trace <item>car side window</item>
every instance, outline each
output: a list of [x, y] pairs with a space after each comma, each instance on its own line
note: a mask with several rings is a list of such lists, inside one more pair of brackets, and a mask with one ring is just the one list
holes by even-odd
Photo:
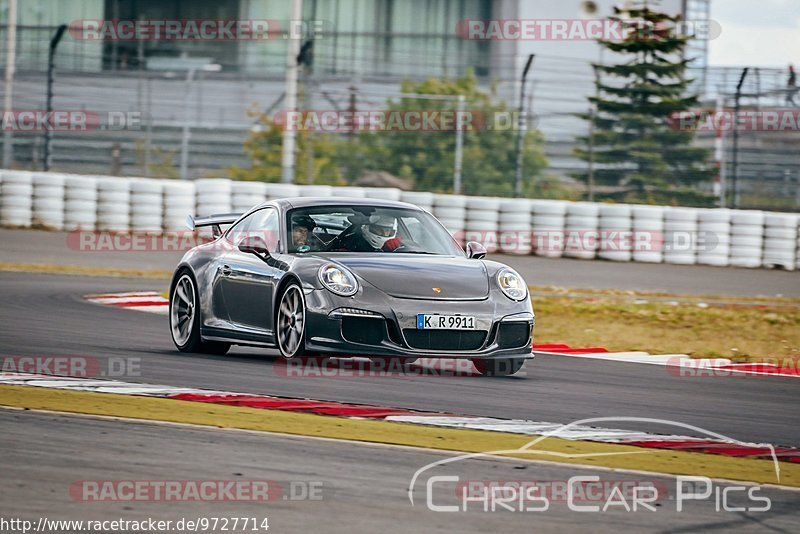
[[277, 211], [273, 208], [265, 208], [252, 213], [235, 225], [231, 227], [226, 235], [227, 239], [234, 244], [238, 244], [244, 237], [253, 236], [257, 235], [263, 238], [267, 245], [269, 251], [276, 251], [279, 245], [279, 219], [277, 215]]

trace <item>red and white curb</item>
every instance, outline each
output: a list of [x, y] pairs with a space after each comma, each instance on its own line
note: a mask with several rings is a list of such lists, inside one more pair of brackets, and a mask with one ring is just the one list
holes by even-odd
[[[685, 354], [654, 355], [644, 351], [618, 352], [613, 353], [602, 347], [575, 348], [564, 344], [533, 344], [533, 352], [538, 355], [557, 355], [599, 360], [667, 366], [673, 369], [676, 376], [702, 376], [704, 372], [709, 376], [718, 376], [734, 374], [768, 376], [783, 376], [800, 377], [800, 371], [796, 368], [788, 368], [766, 363], [749, 363], [737, 364], [726, 358], [702, 359], [692, 358]], [[83, 299], [94, 303], [164, 315], [168, 315], [169, 301], [155, 291], [85, 295]]]
[[652, 433], [576, 424], [564, 425], [556, 423], [468, 416], [380, 406], [261, 395], [116, 381], [19, 373], [0, 373], [0, 385], [10, 385], [138, 396], [157, 397], [188, 401], [305, 413], [361, 419], [377, 419], [408, 424], [489, 431], [534, 436], [550, 436], [562, 439], [623, 444], [657, 449], [684, 450], [741, 457], [772, 458], [800, 464], [800, 449], [704, 438]]
[[136, 292], [84, 295], [84, 300], [98, 304], [106, 305], [158, 314], [167, 315], [169, 307], [169, 301], [157, 292], [153, 291], [146, 291], [142, 292]]

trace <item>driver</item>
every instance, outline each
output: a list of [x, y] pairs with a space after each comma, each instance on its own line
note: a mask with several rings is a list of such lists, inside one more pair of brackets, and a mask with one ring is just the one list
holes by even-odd
[[398, 222], [395, 217], [388, 215], [373, 215], [362, 225], [360, 229], [344, 238], [342, 244], [345, 249], [349, 251], [366, 252], [377, 251], [391, 252], [402, 246], [402, 240], [397, 236]]
[[309, 216], [304, 214], [300, 214], [292, 217], [292, 238], [293, 248], [298, 252], [307, 252], [317, 247], [313, 246], [314, 242], [312, 233], [316, 225], [315, 221]]

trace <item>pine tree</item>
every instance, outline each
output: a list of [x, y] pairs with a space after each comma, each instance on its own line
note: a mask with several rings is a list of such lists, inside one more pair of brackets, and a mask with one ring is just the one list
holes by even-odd
[[[632, 202], [652, 202], [708, 204], [711, 197], [697, 190], [696, 185], [704, 181], [710, 181], [715, 171], [710, 164], [710, 152], [706, 149], [691, 146], [694, 132], [676, 130], [669, 119], [676, 113], [688, 110], [697, 104], [697, 96], [686, 94], [692, 81], [685, 76], [689, 61], [682, 56], [690, 37], [678, 35], [675, 29], [681, 18], [654, 11], [646, 3], [625, 9], [615, 8], [612, 20], [629, 28], [623, 39], [616, 41], [599, 41], [600, 45], [614, 54], [624, 55], [625, 61], [614, 65], [593, 65], [598, 74], [596, 84], [598, 96], [588, 98], [597, 112], [580, 116], [594, 123], [593, 138], [594, 181], [596, 185], [617, 186], [623, 188], [623, 193], [606, 197]], [[585, 161], [589, 160], [589, 136], [578, 139], [588, 147], [575, 150], [576, 155]], [[588, 172], [574, 174], [578, 179], [587, 180]]]

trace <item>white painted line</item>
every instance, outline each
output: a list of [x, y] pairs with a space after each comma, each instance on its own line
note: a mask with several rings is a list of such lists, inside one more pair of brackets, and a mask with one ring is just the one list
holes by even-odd
[[125, 309], [131, 309], [144, 312], [153, 313], [161, 315], [167, 315], [169, 311], [169, 304], [164, 305], [142, 306], [130, 307]]
[[85, 299], [108, 298], [118, 298], [148, 296], [159, 296], [159, 293], [155, 291], [141, 291], [137, 292], [124, 292], [120, 293], [98, 294], [85, 295]]
[[86, 297], [86, 300], [100, 304], [117, 304], [126, 303], [149, 302], [161, 302], [168, 303], [169, 301], [157, 294], [147, 296], [112, 297]]
[[450, 416], [418, 416], [397, 415], [385, 417], [387, 421], [399, 422], [451, 428], [459, 428], [528, 435], [544, 435], [552, 432], [555, 437], [570, 440], [585, 440], [617, 443], [627, 441], [646, 441], [651, 440], [680, 441], [697, 439], [685, 436], [662, 435], [619, 429], [613, 429], [597, 427], [577, 426], [564, 429], [564, 425], [555, 423], [530, 421], [526, 420], [507, 420], [492, 418]]

